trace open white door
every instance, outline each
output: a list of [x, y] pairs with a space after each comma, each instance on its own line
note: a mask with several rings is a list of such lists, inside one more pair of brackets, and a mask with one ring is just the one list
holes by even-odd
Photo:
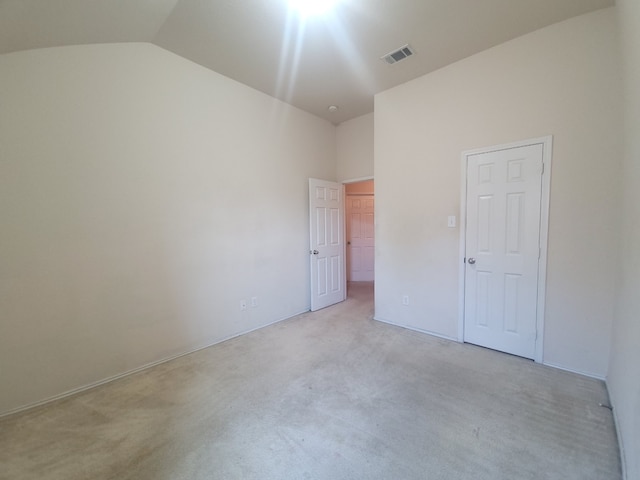
[[311, 310], [315, 311], [345, 300], [346, 294], [344, 228], [344, 186], [337, 183], [315, 179], [309, 179], [310, 229], [310, 260]]

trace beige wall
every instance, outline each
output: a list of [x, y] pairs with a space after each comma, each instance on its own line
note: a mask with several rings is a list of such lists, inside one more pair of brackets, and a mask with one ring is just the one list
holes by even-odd
[[[375, 96], [376, 260], [376, 318], [452, 338], [457, 338], [458, 306], [459, 230], [447, 228], [447, 216], [460, 214], [460, 154], [465, 150], [549, 135], [554, 135], [544, 350], [544, 362], [598, 377], [606, 375], [614, 304], [619, 208], [621, 102], [614, 8], [610, 8], [576, 18], [529, 34]], [[402, 306], [402, 295], [410, 295], [410, 306]]]
[[[331, 125], [146, 43], [55, 48], [0, 56], [0, 251], [4, 252], [0, 274], [0, 414], [272, 322], [308, 308], [306, 178], [313, 177], [346, 180], [373, 176], [373, 113], [347, 122], [334, 129]], [[628, 479], [640, 480], [640, 299], [640, 200], [640, 33], [640, 4], [632, 0], [617, 0], [625, 67], [625, 155], [618, 149], [619, 105], [612, 11], [605, 10], [541, 30], [379, 95], [376, 100], [378, 200], [378, 276], [376, 313], [384, 319], [450, 337], [456, 336], [458, 230], [446, 229], [446, 216], [459, 213], [460, 151], [547, 134], [555, 135], [545, 361], [598, 376], [605, 372], [614, 296], [613, 279], [617, 277], [617, 297], [608, 382], [625, 451]], [[620, 271], [613, 268], [617, 229], [618, 156], [624, 157]], [[239, 299], [258, 295], [260, 307], [240, 313]], [[411, 307], [398, 307], [404, 293], [413, 294]], [[287, 257], [286, 276], [279, 264]]]
[[628, 480], [640, 480], [640, 3], [636, 0], [616, 0], [622, 42], [624, 87], [624, 116], [623, 189], [620, 270], [617, 286], [617, 305], [613, 333], [611, 361], [607, 381], [618, 424], [618, 432], [623, 445]]
[[[308, 267], [308, 176], [335, 180], [335, 126], [149, 44], [113, 44], [44, 49], [0, 56], [0, 210], [2, 266], [0, 270], [0, 386], [0, 413], [283, 319], [309, 308]], [[240, 312], [239, 301], [257, 295], [260, 306]]]
[[342, 123], [336, 128], [337, 162], [337, 175], [338, 181], [346, 181], [373, 177], [374, 114], [370, 113]]

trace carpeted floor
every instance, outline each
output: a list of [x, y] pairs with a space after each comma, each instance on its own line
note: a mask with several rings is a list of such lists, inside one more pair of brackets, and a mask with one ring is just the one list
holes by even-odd
[[603, 382], [538, 365], [526, 360], [469, 345], [462, 345], [374, 321], [371, 285], [352, 284], [348, 301], [333, 307], [294, 318], [49, 405], [0, 420], [0, 479], [124, 479], [148, 480], [207, 479], [403, 479], [488, 479], [620, 480], [621, 470], [611, 411], [598, 405], [609, 403]]

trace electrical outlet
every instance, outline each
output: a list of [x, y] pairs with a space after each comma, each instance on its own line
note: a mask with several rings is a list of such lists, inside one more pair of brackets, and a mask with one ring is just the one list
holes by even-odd
[[240, 310], [243, 311], [247, 309], [247, 301], [243, 299], [240, 302]]
[[250, 304], [252, 308], [256, 308], [258, 305], [258, 297], [251, 297]]
[[408, 306], [409, 304], [409, 297], [408, 295], [404, 295], [402, 298], [402, 303], [404, 306]]

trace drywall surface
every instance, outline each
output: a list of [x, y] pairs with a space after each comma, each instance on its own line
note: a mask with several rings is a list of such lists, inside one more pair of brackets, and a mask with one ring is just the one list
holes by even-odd
[[373, 176], [374, 154], [373, 150], [374, 146], [374, 114], [370, 113], [344, 122], [337, 126], [336, 130], [337, 162], [337, 175], [338, 181], [345, 181], [358, 179], [369, 178]]
[[[0, 366], [0, 412], [5, 412], [267, 324], [308, 309], [308, 176], [335, 180], [335, 126], [150, 44], [112, 44], [34, 50], [0, 56], [0, 223], [1, 279]], [[258, 297], [257, 307], [240, 310], [240, 301]]]
[[[459, 313], [459, 229], [447, 228], [447, 215], [460, 215], [461, 151], [553, 135], [549, 239], [544, 348], [544, 362], [602, 378], [606, 374], [613, 312], [619, 214], [621, 100], [619, 62], [614, 9], [610, 8], [575, 18], [529, 34], [375, 96], [376, 260], [376, 318], [456, 339]], [[409, 305], [402, 305], [402, 296], [409, 295]]]
[[617, 0], [616, 4], [622, 45], [624, 91], [624, 127], [622, 227], [620, 238], [620, 274], [617, 285], [617, 301], [611, 350], [611, 360], [607, 381], [611, 398], [618, 423], [618, 431], [621, 441], [628, 480], [640, 480], [640, 266], [640, 72], [640, 4], [635, 0]]

